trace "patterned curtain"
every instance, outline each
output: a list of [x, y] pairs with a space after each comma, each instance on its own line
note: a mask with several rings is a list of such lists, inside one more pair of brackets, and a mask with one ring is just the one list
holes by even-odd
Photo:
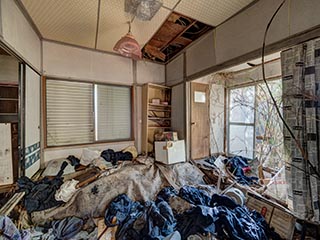
[[288, 130], [284, 128], [284, 141], [286, 150], [290, 157], [286, 165], [286, 180], [288, 184], [288, 194], [289, 206], [299, 217], [319, 222], [319, 202], [320, 182], [316, 172], [319, 173], [319, 152], [320, 148], [319, 143], [319, 135], [320, 103], [319, 99], [320, 93], [320, 39], [309, 41], [282, 52], [281, 55], [282, 75], [283, 91], [283, 115], [286, 121], [305, 152], [305, 155], [314, 167], [313, 169], [303, 157], [295, 142], [291, 137]]

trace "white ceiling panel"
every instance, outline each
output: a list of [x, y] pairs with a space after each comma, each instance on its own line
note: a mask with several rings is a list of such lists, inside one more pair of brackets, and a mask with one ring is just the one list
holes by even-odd
[[[124, 4], [125, 0], [30, 0], [20, 0], [24, 5], [28, 13], [44, 38], [86, 47], [99, 49], [112, 52], [115, 44], [118, 40], [128, 32], [128, 22], [131, 17], [124, 10]], [[229, 18], [254, 0], [163, 0], [163, 6], [150, 21], [141, 21], [135, 18], [132, 24], [132, 32], [136, 39], [142, 47], [148, 42], [170, 14], [170, 9], [199, 21], [215, 26]], [[96, 30], [97, 32], [99, 1], [100, 3], [98, 38], [96, 39]], [[98, 46], [95, 46], [96, 40]]]
[[249, 4], [254, 1], [252, 0], [194, 0], [182, 0], [174, 10], [180, 13], [212, 26], [216, 26], [220, 24]]
[[77, 45], [93, 48], [95, 43], [95, 37], [97, 21], [98, 5], [98, 0], [23, 0], [22, 1], [29, 14], [42, 34], [44, 38], [60, 41]]
[[163, 6], [168, 8], [173, 9], [175, 6], [179, 1], [180, 0], [163, 0]]
[[123, 36], [128, 32], [128, 28], [129, 26], [127, 22], [130, 21], [130, 16], [124, 12], [124, 0], [101, 0], [100, 13], [99, 27], [98, 33], [97, 48], [101, 50], [111, 51], [116, 42]]
[[[98, 34], [97, 49], [102, 50], [109, 51], [113, 51], [113, 47], [118, 40], [127, 33], [129, 28], [128, 21], [130, 20], [130, 16], [124, 12], [124, 0], [101, 0], [100, 14], [99, 29]], [[143, 46], [153, 35], [163, 23], [170, 13], [170, 11], [162, 7], [152, 19], [151, 21], [141, 21], [137, 19], [134, 19], [131, 31], [134, 36], [140, 45]]]

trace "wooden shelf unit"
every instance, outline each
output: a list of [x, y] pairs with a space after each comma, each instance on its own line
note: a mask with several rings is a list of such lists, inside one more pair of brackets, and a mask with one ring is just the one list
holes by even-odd
[[[6, 175], [8, 177], [8, 181], [6, 183], [0, 182], [0, 193], [7, 189], [10, 185], [18, 179], [19, 159], [19, 152], [18, 148], [19, 144], [18, 123], [18, 115], [19, 93], [19, 89], [18, 85], [0, 84], [0, 122], [2, 131], [0, 137], [3, 140], [8, 139], [9, 143], [5, 145], [7, 146], [1, 145], [0, 147], [0, 151], [4, 153], [9, 150], [11, 152], [11, 156], [9, 155], [5, 156], [5, 153], [0, 160], [4, 161], [8, 161], [8, 163], [5, 170], [0, 169], [0, 173], [4, 171], [12, 171], [12, 174]], [[11, 161], [11, 165], [9, 165]], [[4, 165], [0, 163], [0, 165]]]
[[[142, 97], [142, 153], [147, 155], [148, 154], [153, 154], [154, 150], [154, 135], [162, 132], [171, 130], [171, 88], [166, 86], [148, 83], [143, 86]], [[152, 103], [152, 99], [160, 99], [160, 104]], [[161, 102], [165, 102], [168, 104], [161, 104]]]

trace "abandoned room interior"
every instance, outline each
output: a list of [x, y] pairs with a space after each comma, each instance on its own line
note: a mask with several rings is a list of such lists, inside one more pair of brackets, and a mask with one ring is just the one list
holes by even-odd
[[279, 239], [320, 239], [320, 13], [320, 0], [0, 0], [0, 239], [29, 240], [75, 240], [79, 239], [128, 240], [183, 240], [240, 239], [256, 240]]

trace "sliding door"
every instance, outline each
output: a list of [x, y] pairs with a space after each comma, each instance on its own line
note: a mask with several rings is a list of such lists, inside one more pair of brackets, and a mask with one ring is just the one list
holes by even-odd
[[40, 168], [40, 102], [41, 98], [40, 91], [40, 85], [41, 79], [40, 75], [31, 69], [30, 67], [26, 66], [25, 71], [25, 145], [25, 161], [24, 165], [25, 169], [25, 176], [32, 177]]

